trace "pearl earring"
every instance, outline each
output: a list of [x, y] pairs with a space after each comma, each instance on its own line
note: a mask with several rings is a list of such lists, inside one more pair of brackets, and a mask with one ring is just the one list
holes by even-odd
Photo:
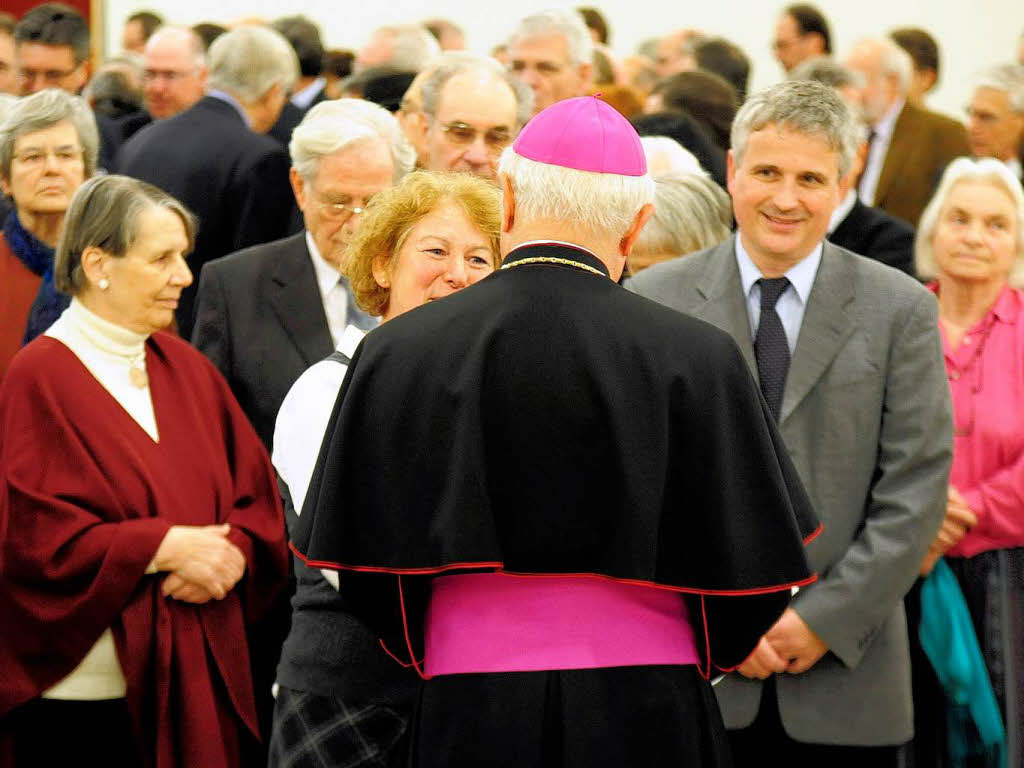
[[108, 289], [110, 284], [107, 278], [102, 278], [98, 281], [98, 285], [99, 289], [104, 291]]

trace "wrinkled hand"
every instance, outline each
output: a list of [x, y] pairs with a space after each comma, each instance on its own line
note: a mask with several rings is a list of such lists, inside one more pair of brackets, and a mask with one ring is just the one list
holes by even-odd
[[760, 640], [752, 653], [736, 670], [747, 678], [763, 680], [776, 673], [780, 673], [786, 670], [787, 660], [780, 656], [764, 636]]
[[921, 566], [920, 573], [925, 576], [930, 572], [938, 558], [960, 541], [969, 529], [977, 525], [977, 516], [968, 506], [966, 502], [956, 488], [949, 486], [947, 505], [945, 515], [941, 526]]
[[166, 596], [185, 602], [196, 604], [203, 604], [211, 600], [215, 597], [202, 586], [186, 581], [176, 573], [170, 573], [164, 580], [162, 587], [162, 593]]
[[203, 589], [215, 599], [221, 599], [234, 587], [244, 574], [245, 560], [242, 552], [227, 538], [231, 525], [223, 524], [214, 526], [173, 526], [166, 534], [157, 551], [154, 561], [157, 570], [172, 572], [184, 581]]
[[785, 671], [792, 674], [800, 674], [810, 669], [826, 652], [828, 648], [818, 635], [814, 633], [794, 609], [790, 607], [786, 609], [782, 615], [764, 637], [778, 655], [786, 661]]

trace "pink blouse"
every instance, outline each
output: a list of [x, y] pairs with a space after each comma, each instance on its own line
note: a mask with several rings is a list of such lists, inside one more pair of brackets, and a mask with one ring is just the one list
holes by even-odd
[[959, 491], [978, 518], [978, 523], [948, 554], [952, 556], [969, 557], [989, 550], [1024, 546], [1024, 293], [1006, 286], [987, 315], [964, 335], [959, 347], [953, 351], [943, 332], [943, 347], [954, 409], [954, 455], [950, 483]]

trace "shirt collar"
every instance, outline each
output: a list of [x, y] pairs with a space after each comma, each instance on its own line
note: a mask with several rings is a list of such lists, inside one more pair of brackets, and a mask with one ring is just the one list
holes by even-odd
[[336, 348], [340, 352], [351, 359], [354, 355], [357, 348], [367, 332], [360, 329], [357, 326], [349, 324], [344, 330]]
[[[822, 258], [823, 244], [819, 242], [809, 255], [789, 269], [784, 275], [790, 282], [801, 302], [806, 305]], [[742, 239], [737, 231], [735, 238], [735, 245], [736, 255], [744, 296], [749, 297], [752, 288], [758, 279], [764, 276], [748, 255], [742, 243]]]
[[844, 198], [833, 212], [828, 229], [828, 234], [832, 234], [849, 214], [852, 210], [857, 200], [857, 191], [855, 186], [849, 190]]
[[305, 240], [312, 262], [318, 286], [322, 297], [326, 297], [338, 282], [341, 277], [339, 270], [322, 257], [310, 232], [306, 230], [305, 235]]
[[307, 86], [292, 95], [290, 100], [292, 104], [301, 109], [308, 110], [312, 102], [323, 89], [326, 83], [326, 79], [322, 77], [318, 77]]
[[240, 102], [233, 96], [226, 91], [214, 89], [207, 92], [206, 95], [229, 104], [233, 107], [240, 116], [246, 126], [251, 129], [251, 121], [248, 115], [243, 108]]
[[1017, 158], [1011, 158], [1004, 163], [1014, 176], [1015, 178], [1020, 179], [1024, 176], [1024, 169], [1022, 166], [1021, 160]]
[[901, 99], [894, 104], [873, 127], [876, 138], [882, 138], [889, 139], [893, 132], [895, 124], [905, 105], [905, 100]]
[[551, 247], [570, 250], [564, 253], [562, 257], [571, 260], [575, 260], [597, 270], [610, 277], [609, 268], [595, 253], [583, 246], [571, 242], [550, 239], [552, 240], [537, 240], [527, 241], [519, 244], [503, 258], [503, 266], [531, 256], [530, 252], [536, 248]]

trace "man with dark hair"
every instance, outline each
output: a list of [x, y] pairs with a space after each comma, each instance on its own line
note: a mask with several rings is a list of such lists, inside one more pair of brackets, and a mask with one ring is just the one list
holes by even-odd
[[141, 11], [131, 14], [126, 21], [123, 31], [122, 46], [124, 50], [136, 53], [143, 53], [146, 43], [156, 30], [165, 23], [162, 17], [150, 11]]
[[208, 51], [213, 42], [220, 36], [228, 31], [226, 27], [212, 22], [203, 22], [197, 24], [192, 27], [193, 31], [202, 39], [205, 49]]
[[925, 97], [937, 84], [940, 72], [939, 48], [935, 39], [924, 29], [908, 27], [894, 30], [888, 36], [909, 55], [913, 62], [913, 73], [910, 87], [906, 99], [917, 106], [924, 106]]
[[735, 89], [739, 103], [742, 104], [746, 98], [750, 72], [750, 60], [740, 47], [725, 39], [719, 37], [704, 39], [697, 43], [694, 53], [696, 66], [700, 69], [720, 76], [732, 84]]
[[289, 100], [284, 106], [278, 119], [268, 133], [287, 147], [293, 131], [311, 107], [324, 100], [326, 80], [322, 76], [324, 49], [319, 28], [305, 16], [296, 15], [279, 19], [270, 26], [285, 38], [294, 49], [300, 65], [300, 77]]
[[645, 113], [650, 114], [667, 110], [684, 111], [694, 118], [723, 151], [729, 150], [730, 141], [730, 128], [739, 105], [737, 94], [731, 84], [718, 75], [700, 70], [692, 70], [678, 73], [662, 80], [655, 87], [645, 106]]
[[18, 90], [18, 80], [15, 62], [13, 33], [16, 23], [15, 17], [8, 13], [0, 12], [0, 93], [7, 93], [16, 94]]
[[60, 3], [44, 3], [28, 11], [14, 28], [15, 53], [22, 95], [29, 95], [45, 88], [58, 88], [77, 95], [88, 81], [90, 74], [89, 52], [90, 42], [88, 23], [74, 8]]
[[828, 24], [823, 14], [816, 7], [806, 4], [795, 4], [787, 7], [778, 20], [774, 45], [775, 56], [787, 73], [801, 62], [813, 57], [831, 54], [831, 38]]
[[598, 9], [590, 7], [578, 7], [577, 11], [583, 19], [596, 44], [609, 45], [610, 33], [609, 28], [606, 20]]

